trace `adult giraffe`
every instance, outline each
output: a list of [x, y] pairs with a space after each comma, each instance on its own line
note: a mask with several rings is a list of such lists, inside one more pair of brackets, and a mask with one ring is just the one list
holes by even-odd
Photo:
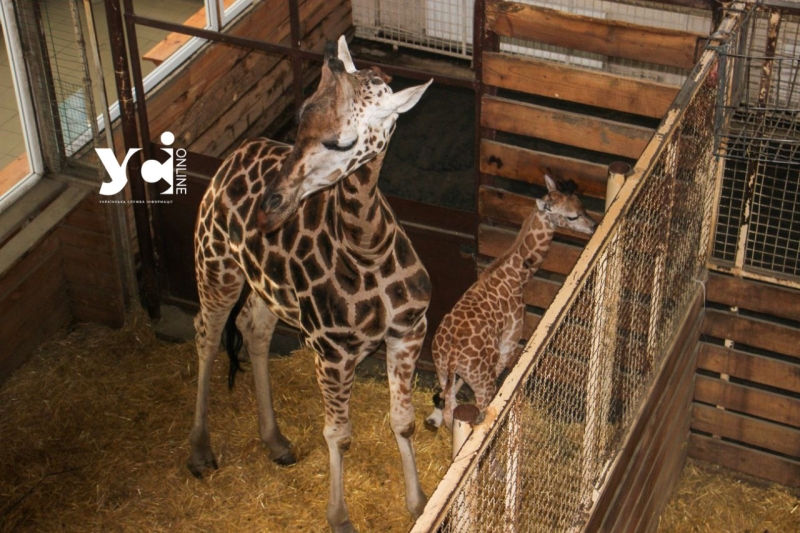
[[[278, 318], [303, 330], [307, 346], [316, 352], [315, 369], [325, 406], [325, 437], [330, 453], [330, 494], [326, 518], [334, 532], [354, 531], [343, 496], [343, 453], [350, 445], [349, 399], [356, 365], [386, 341], [391, 404], [391, 424], [400, 452], [405, 482], [407, 509], [417, 517], [427, 502], [419, 484], [411, 440], [415, 427], [411, 390], [412, 376], [426, 330], [426, 313], [431, 293], [430, 278], [377, 186], [378, 174], [398, 115], [414, 106], [430, 83], [395, 93], [385, 84], [389, 79], [376, 69], [356, 71], [343, 36], [337, 47], [328, 48], [318, 90], [302, 106], [295, 147], [264, 139], [246, 142], [223, 163], [201, 203], [195, 236], [196, 268], [201, 308], [195, 320], [200, 365], [196, 414], [190, 437], [191, 453], [188, 467], [198, 477], [208, 467], [217, 468], [206, 420], [210, 369], [218, 350], [221, 332], [244, 287], [252, 289], [236, 320], [251, 359], [259, 409], [259, 434], [276, 462], [289, 465], [295, 461], [288, 441], [279, 431], [273, 412], [267, 362], [268, 348]], [[308, 195], [338, 181], [312, 197]]]

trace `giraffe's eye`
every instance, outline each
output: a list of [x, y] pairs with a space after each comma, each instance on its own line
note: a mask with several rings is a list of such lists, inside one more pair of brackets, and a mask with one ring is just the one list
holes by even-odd
[[577, 215], [572, 217], [566, 216], [567, 220], [572, 221], [576, 221], [579, 217], [580, 219], [579, 215]]
[[358, 139], [357, 137], [351, 142], [343, 145], [339, 144], [339, 140], [327, 141], [323, 141], [322, 144], [326, 149], [344, 152], [352, 149], [356, 144]]

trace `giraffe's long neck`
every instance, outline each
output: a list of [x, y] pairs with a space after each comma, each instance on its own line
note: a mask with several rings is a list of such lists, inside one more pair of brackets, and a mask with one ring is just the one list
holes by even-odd
[[513, 244], [504, 254], [500, 256], [484, 271], [483, 276], [488, 276], [495, 272], [514, 279], [520, 286], [530, 280], [543, 263], [546, 257], [553, 239], [555, 228], [546, 216], [537, 210], [527, 218]]
[[380, 172], [386, 152], [384, 151], [344, 178], [336, 187], [335, 196], [338, 212], [336, 234], [351, 250], [368, 255], [384, 248], [385, 241], [392, 235], [386, 230], [389, 219], [385, 211], [387, 207], [377, 187]]

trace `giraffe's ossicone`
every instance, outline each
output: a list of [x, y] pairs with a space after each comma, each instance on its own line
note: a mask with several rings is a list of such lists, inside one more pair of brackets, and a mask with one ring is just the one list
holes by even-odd
[[[410, 382], [426, 331], [426, 312], [432, 291], [429, 276], [376, 184], [397, 116], [415, 105], [430, 83], [395, 93], [387, 85], [389, 78], [377, 69], [356, 70], [343, 37], [337, 47], [329, 48], [318, 89], [301, 108], [296, 144], [292, 147], [263, 138], [246, 142], [223, 163], [201, 203], [195, 234], [195, 261], [201, 309], [195, 320], [200, 364], [196, 413], [190, 439], [189, 469], [199, 477], [207, 467], [216, 468], [207, 422], [210, 368], [218, 350], [221, 334], [227, 320], [235, 320], [252, 363], [258, 403], [260, 436], [276, 462], [287, 465], [296, 462], [289, 443], [278, 428], [273, 411], [267, 363], [268, 348], [278, 319], [302, 330], [307, 346], [314, 350], [316, 378], [325, 402], [325, 435], [330, 455], [330, 492], [327, 516], [332, 531], [353, 531], [344, 498], [342, 457], [350, 442], [349, 401], [356, 365], [385, 341], [391, 403], [390, 421], [400, 452], [405, 482], [407, 509], [417, 517], [427, 502], [419, 484], [411, 438], [415, 428]], [[244, 304], [231, 312], [245, 289]]]
[[473, 390], [478, 409], [485, 409], [495, 394], [497, 380], [503, 369], [514, 364], [519, 354], [525, 314], [523, 287], [532, 278], [546, 258], [556, 227], [565, 228], [588, 234], [593, 234], [597, 224], [586, 212], [575, 192], [574, 182], [557, 182], [548, 175], [544, 175], [548, 193], [537, 201], [537, 208], [526, 218], [516, 239], [507, 251], [492, 262], [443, 319], [436, 331], [432, 346], [432, 354], [442, 392], [434, 396], [434, 411], [426, 419], [425, 426], [435, 430], [443, 422], [452, 429], [453, 411], [456, 405], [456, 394], [465, 382]]

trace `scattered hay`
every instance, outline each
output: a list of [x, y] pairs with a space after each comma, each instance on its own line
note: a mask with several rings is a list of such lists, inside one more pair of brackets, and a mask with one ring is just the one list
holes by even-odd
[[800, 531], [800, 492], [778, 484], [763, 482], [705, 462], [689, 459], [681, 474], [677, 487], [660, 519], [659, 532], [713, 532], [794, 533]]
[[[321, 397], [315, 383], [312, 356], [303, 352], [270, 361], [275, 406], [281, 430], [292, 441], [299, 464], [284, 469], [271, 462], [257, 435], [257, 413], [253, 382], [249, 372], [239, 376], [234, 392], [226, 388], [227, 358], [221, 354], [214, 366], [209, 426], [220, 469], [200, 480], [194, 479], [185, 466], [196, 391], [196, 355], [193, 343], [171, 344], [156, 339], [146, 319], [135, 315], [121, 331], [86, 324], [41, 348], [31, 361], [13, 375], [0, 390], [0, 531], [187, 531], [328, 531], [325, 516], [328, 491], [328, 454], [322, 434], [324, 420]], [[345, 490], [352, 520], [361, 531], [407, 530], [413, 522], [405, 507], [399, 455], [388, 421], [388, 386], [384, 380], [357, 378], [351, 404], [353, 444], [345, 459]], [[450, 433], [418, 430], [413, 438], [423, 490], [430, 495], [450, 463]], [[430, 390], [414, 390], [418, 429], [430, 407]]]

